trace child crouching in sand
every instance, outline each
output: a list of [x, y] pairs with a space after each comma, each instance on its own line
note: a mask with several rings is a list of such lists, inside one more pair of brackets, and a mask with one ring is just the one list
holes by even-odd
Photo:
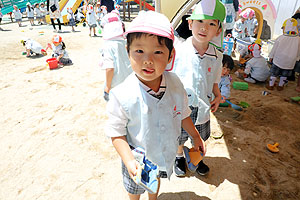
[[[145, 152], [146, 157], [158, 166], [160, 172], [159, 177], [166, 177], [170, 178], [178, 146], [178, 138], [180, 135], [182, 127], [193, 137], [196, 151], [200, 149], [205, 153], [205, 145], [189, 116], [191, 112], [187, 104], [188, 100], [185, 90], [179, 78], [173, 73], [165, 71], [168, 68], [172, 68], [173, 60], [175, 51], [173, 47], [174, 37], [174, 31], [168, 19], [163, 15], [159, 13], [151, 11], [140, 11], [138, 15], [131, 23], [126, 33], [127, 41], [127, 49], [131, 66], [134, 72], [130, 75], [120, 84], [111, 90], [107, 108], [108, 117], [106, 134], [110, 137], [115, 148], [122, 160], [122, 173], [124, 186], [128, 193], [130, 199], [139, 199], [141, 194], [145, 192], [144, 188], [136, 184], [133, 178], [137, 173], [140, 165], [132, 152], [135, 148], [142, 148]], [[157, 199], [159, 188], [159, 178], [156, 193], [149, 193], [149, 199]]]
[[66, 50], [66, 46], [62, 39], [59, 35], [54, 35], [52, 39], [52, 44], [49, 44], [48, 42], [48, 48], [47, 46], [46, 50], [49, 48], [53, 50], [53, 51], [52, 57], [56, 57], [59, 63], [59, 64], [64, 65], [71, 65], [73, 64], [71, 59], [70, 59]]
[[28, 38], [24, 38], [26, 39], [21, 40], [21, 44], [22, 43], [24, 47], [25, 45], [26, 53], [26, 57], [29, 57], [33, 55], [33, 54], [38, 55], [43, 54], [41, 55], [46, 56], [47, 54], [46, 50], [44, 50], [41, 44], [34, 40]]

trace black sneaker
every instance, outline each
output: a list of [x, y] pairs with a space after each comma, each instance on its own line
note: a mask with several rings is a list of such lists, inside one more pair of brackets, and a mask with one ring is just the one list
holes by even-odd
[[176, 157], [175, 161], [174, 170], [175, 171], [175, 175], [179, 177], [185, 176], [186, 172], [185, 162], [185, 158], [183, 157]]
[[204, 175], [208, 174], [209, 170], [209, 167], [205, 164], [203, 164], [205, 163], [201, 160], [198, 165], [198, 169], [197, 167], [196, 172], [200, 175], [204, 176]]

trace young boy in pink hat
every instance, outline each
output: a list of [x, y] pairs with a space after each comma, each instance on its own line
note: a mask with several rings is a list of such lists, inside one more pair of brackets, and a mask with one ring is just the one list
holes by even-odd
[[[206, 141], [210, 136], [210, 111], [214, 112], [218, 109], [221, 98], [221, 94], [218, 85], [221, 78], [223, 54], [218, 49], [222, 48], [223, 37], [222, 22], [224, 21], [226, 13], [224, 5], [218, 0], [203, 0], [197, 4], [192, 14], [188, 19], [189, 27], [192, 32], [192, 36], [178, 46], [176, 48], [176, 57], [174, 70], [181, 80], [187, 92], [189, 99], [189, 105], [192, 111], [191, 117], [195, 125], [203, 140]], [[189, 155], [184, 146], [189, 137], [185, 130], [183, 130], [179, 139], [179, 146], [175, 162], [175, 174], [178, 176], [185, 176], [186, 172], [186, 168], [185, 164], [186, 164], [190, 172], [196, 172], [200, 175], [206, 175], [209, 171], [209, 167], [202, 161], [196, 166], [189, 162]]]
[[[167, 17], [159, 13], [151, 11], [141, 11], [137, 17], [132, 21], [126, 33], [127, 41], [127, 49], [131, 66], [134, 72], [126, 78], [124, 82], [112, 89], [110, 93], [110, 99], [107, 105], [108, 120], [106, 133], [112, 139], [112, 143], [122, 160], [122, 166], [123, 182], [130, 199], [139, 199], [141, 194], [146, 190], [139, 185], [137, 185], [133, 179], [140, 165], [132, 152], [138, 148], [144, 150], [145, 157], [157, 165], [159, 170], [158, 181], [160, 177], [166, 177], [170, 178], [172, 171], [178, 145], [178, 138], [180, 135], [182, 126], [193, 138], [196, 150], [200, 149], [205, 153], [206, 149], [204, 143], [194, 125], [190, 117], [190, 110], [187, 103], [188, 99], [183, 86], [179, 78], [173, 73], [165, 71], [172, 68], [175, 51], [173, 47], [174, 37], [174, 31]], [[159, 182], [155, 193], [149, 193], [149, 199], [157, 199], [159, 188]]]

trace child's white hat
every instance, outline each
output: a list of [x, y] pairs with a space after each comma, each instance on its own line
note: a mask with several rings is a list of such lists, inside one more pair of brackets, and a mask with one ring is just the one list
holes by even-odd
[[298, 30], [297, 26], [298, 24], [297, 20], [293, 18], [288, 18], [290, 19], [285, 20], [282, 27], [283, 27], [284, 35], [294, 36], [298, 35]]
[[123, 26], [121, 21], [120, 20], [119, 16], [115, 13], [113, 13], [111, 12], [104, 16], [101, 22], [101, 25], [104, 26], [103, 33], [103, 39], [108, 40], [123, 36], [124, 31], [123, 30]]
[[259, 44], [255, 43], [250, 45], [249, 46], [248, 48], [251, 53], [252, 53], [253, 57], [256, 57], [257, 58], [261, 56], [261, 46]]
[[28, 2], [26, 4], [27, 7], [28, 5], [31, 6], [31, 4], [32, 3]]
[[201, 0], [195, 7], [191, 16], [186, 19], [197, 20], [212, 19], [220, 21], [220, 25], [222, 29], [221, 35], [220, 33], [219, 36], [213, 38], [210, 42], [212, 44], [218, 48], [222, 49], [223, 41], [223, 27], [222, 23], [224, 20], [226, 15], [226, 11], [225, 7], [220, 0]]
[[[159, 36], [168, 38], [172, 40], [174, 43], [174, 30], [171, 24], [166, 16], [160, 13], [152, 11], [140, 11], [137, 17], [131, 22], [129, 27], [125, 33], [125, 36], [130, 33], [134, 33], [138, 32], [151, 34]], [[174, 65], [175, 55], [174, 55], [172, 60], [168, 65], [166, 68], [166, 71], [170, 71], [172, 70]]]
[[164, 15], [157, 12], [151, 11], [140, 11], [137, 17], [131, 22], [129, 27], [125, 34], [126, 35], [129, 33], [138, 32], [142, 32], [156, 35], [169, 38], [173, 41], [174, 41], [174, 31], [167, 17]]

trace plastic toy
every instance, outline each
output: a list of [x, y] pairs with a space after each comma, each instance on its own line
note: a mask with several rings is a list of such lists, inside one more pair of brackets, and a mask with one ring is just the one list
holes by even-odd
[[246, 102], [242, 101], [238, 104], [244, 108], [247, 108], [251, 106]]
[[27, 53], [25, 50], [23, 53], [22, 51], [22, 55], [26, 55]]
[[267, 144], [267, 149], [273, 153], [278, 153], [279, 152], [278, 145], [279, 147], [279, 143], [276, 142], [274, 145], [270, 144]]
[[51, 59], [47, 59], [46, 62], [48, 63], [50, 70], [58, 68], [58, 60], [55, 58], [49, 58]]
[[233, 86], [234, 89], [241, 90], [248, 90], [248, 83], [244, 82], [235, 82], [237, 81], [233, 82], [232, 86]]
[[138, 169], [136, 176], [134, 176], [134, 181], [150, 193], [157, 193], [158, 185], [158, 177], [157, 179], [159, 172], [158, 167], [144, 156], [141, 164]]
[[300, 96], [296, 96], [298, 97], [291, 97], [289, 98], [293, 101], [299, 102], [300, 100]]
[[229, 103], [232, 108], [236, 110], [241, 111], [243, 110], [242, 107], [239, 106], [232, 103], [228, 100], [224, 100], [228, 103]]
[[102, 29], [100, 28], [98, 28], [98, 33], [101, 34], [102, 34]]
[[231, 55], [233, 48], [234, 41], [232, 37], [231, 39], [231, 34], [229, 34], [224, 38], [223, 43], [223, 54]]
[[196, 151], [192, 148], [190, 149], [185, 146], [183, 148], [185, 157], [186, 159], [186, 163], [189, 171], [194, 172], [196, 171], [198, 164], [203, 158], [203, 153], [199, 151]]

